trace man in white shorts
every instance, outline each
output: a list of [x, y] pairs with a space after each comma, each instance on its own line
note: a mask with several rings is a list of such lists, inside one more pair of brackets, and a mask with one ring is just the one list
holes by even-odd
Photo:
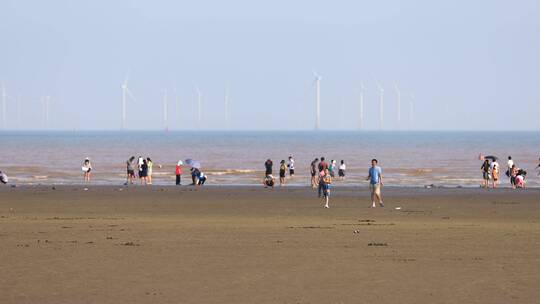
[[372, 159], [371, 163], [371, 167], [369, 170], [369, 175], [367, 179], [370, 183], [370, 187], [372, 203], [372, 208], [376, 208], [376, 201], [380, 207], [384, 207], [382, 199], [381, 191], [381, 187], [383, 184], [382, 169], [378, 166], [378, 162], [376, 159]]

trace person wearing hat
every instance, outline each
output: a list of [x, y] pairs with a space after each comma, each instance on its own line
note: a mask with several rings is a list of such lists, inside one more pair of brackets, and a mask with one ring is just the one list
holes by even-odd
[[176, 176], [176, 185], [181, 185], [181, 180], [182, 168], [183, 162], [180, 160], [179, 160], [176, 166], [175, 172]]

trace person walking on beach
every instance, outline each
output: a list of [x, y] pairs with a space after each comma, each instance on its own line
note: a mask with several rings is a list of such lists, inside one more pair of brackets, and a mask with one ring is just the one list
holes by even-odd
[[128, 183], [133, 184], [133, 182], [135, 177], [134, 166], [134, 162], [135, 158], [136, 157], [132, 156], [126, 161], [127, 173], [127, 175], [125, 185], [128, 185]]
[[[539, 169], [540, 167], [540, 157], [539, 159], [539, 163], [537, 167], [535, 168]], [[537, 176], [540, 177], [540, 169]]]
[[279, 175], [280, 187], [284, 185], [285, 184], [285, 180], [287, 167], [285, 163], [285, 160], [281, 160], [280, 165]]
[[175, 169], [176, 181], [176, 185], [181, 185], [181, 181], [182, 167], [183, 163], [180, 159], [177, 164]]
[[288, 160], [289, 160], [287, 167], [289, 168], [289, 174], [291, 178], [293, 178], [295, 173], [295, 171], [294, 160], [292, 156], [293, 155], [289, 156]]
[[153, 167], [153, 162], [148, 156], [146, 160], [148, 168], [147, 177], [147, 181], [149, 185], [152, 185], [152, 181]]
[[321, 198], [323, 190], [321, 180], [322, 176], [327, 168], [328, 170], [328, 165], [325, 161], [325, 157], [321, 157], [321, 160], [318, 166], [318, 197]]
[[82, 169], [84, 177], [84, 182], [86, 183], [90, 182], [92, 167], [91, 163], [88, 157], [84, 160], [83, 164]]
[[490, 167], [492, 178], [492, 186], [493, 188], [497, 188], [498, 181], [499, 179], [500, 167], [497, 161], [495, 160], [491, 163]]
[[338, 175], [341, 180], [343, 180], [345, 179], [346, 165], [344, 161], [345, 160], [341, 160], [338, 172]]
[[325, 169], [322, 173], [320, 183], [322, 185], [323, 193], [323, 202], [325, 203], [324, 208], [329, 208], [329, 203], [330, 191], [332, 182], [332, 178], [329, 172], [329, 169]]
[[483, 182], [482, 186], [483, 188], [487, 188], [489, 187], [490, 173], [490, 163], [488, 159], [485, 159], [481, 167], [482, 174], [483, 178]]
[[317, 158], [315, 158], [311, 163], [310, 167], [311, 179], [311, 187], [314, 189], [316, 189], [318, 185], [317, 172], [318, 163], [319, 159]]
[[367, 180], [369, 179], [372, 204], [372, 208], [376, 208], [376, 201], [380, 207], [384, 207], [381, 192], [381, 188], [383, 184], [383, 180], [382, 171], [381, 167], [378, 166], [378, 159], [372, 159], [371, 163], [371, 167], [369, 170], [369, 174]]

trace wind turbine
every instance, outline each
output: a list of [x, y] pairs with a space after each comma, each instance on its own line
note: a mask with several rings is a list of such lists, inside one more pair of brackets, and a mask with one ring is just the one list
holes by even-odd
[[134, 102], [135, 98], [131, 92], [128, 87], [128, 84], [129, 72], [126, 76], [124, 81], [121, 87], [122, 89], [122, 112], [121, 129], [125, 131], [126, 125], [126, 106], [128, 95]]
[[164, 89], [163, 100], [163, 113], [164, 125], [165, 131], [168, 131], [168, 100], [167, 89]]
[[180, 104], [179, 97], [177, 92], [177, 88], [174, 88], [174, 92], [175, 104], [175, 118], [178, 119], [177, 128], [179, 127], [180, 123]]
[[2, 117], [2, 129], [5, 130], [6, 128], [6, 102], [7, 96], [5, 86], [3, 82], [1, 84], [1, 99], [2, 105], [1, 103]]
[[224, 102], [225, 106], [225, 126], [227, 130], [229, 127], [229, 89], [227, 85], [225, 92]]
[[360, 117], [359, 128], [362, 129], [363, 129], [364, 121], [364, 95], [365, 87], [363, 82], [361, 82], [360, 87]]
[[16, 101], [16, 125], [17, 129], [20, 129], [21, 125], [20, 126], [21, 118], [21, 106], [20, 101], [21, 97], [20, 94], [17, 94]]
[[320, 82], [322, 78], [322, 77], [315, 72], [315, 70], [312, 70], [313, 74], [315, 77], [316, 97], [316, 117], [315, 130], [319, 130], [320, 128]]
[[50, 103], [51, 97], [48, 95], [44, 97], [42, 97], [43, 108], [44, 120], [44, 125], [45, 129], [48, 129], [49, 127], [50, 107]]
[[384, 90], [382, 86], [379, 82], [377, 82], [377, 86], [379, 91], [379, 112], [380, 110], [379, 117], [379, 129], [382, 130], [384, 125]]
[[410, 97], [411, 99], [409, 103], [409, 124], [410, 124], [409, 128], [411, 129], [413, 128], [414, 112], [414, 104], [415, 98], [413, 94], [411, 92]]
[[397, 98], [397, 115], [398, 129], [401, 128], [401, 92], [399, 88], [395, 82], [394, 84], [394, 88], [396, 92]]
[[197, 96], [198, 115], [197, 126], [199, 130], [201, 127], [201, 120], [202, 102], [202, 94], [198, 86], [195, 87], [195, 88]]

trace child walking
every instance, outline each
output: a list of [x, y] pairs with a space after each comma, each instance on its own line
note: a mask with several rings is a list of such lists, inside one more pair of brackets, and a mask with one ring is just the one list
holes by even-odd
[[323, 195], [323, 202], [325, 203], [324, 208], [331, 208], [329, 207], [329, 203], [330, 191], [332, 182], [332, 178], [330, 174], [328, 169], [324, 169], [324, 175], [321, 176], [320, 182], [322, 183]]

